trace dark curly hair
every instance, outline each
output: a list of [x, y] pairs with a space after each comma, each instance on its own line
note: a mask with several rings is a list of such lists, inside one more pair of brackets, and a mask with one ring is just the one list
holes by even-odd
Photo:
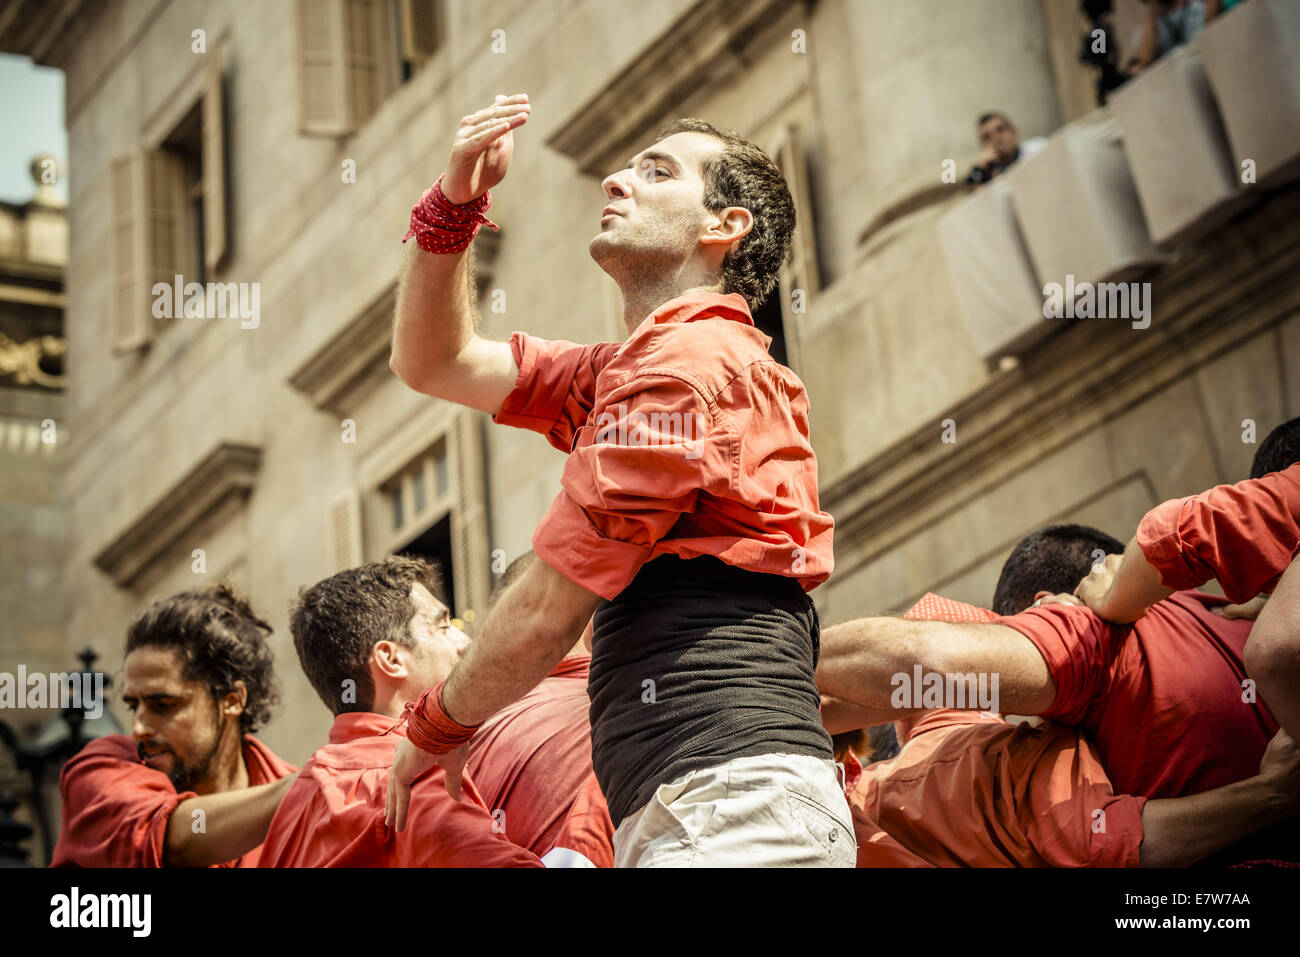
[[236, 682], [243, 681], [248, 696], [239, 720], [241, 733], [253, 733], [269, 721], [273, 707], [280, 700], [273, 669], [273, 655], [266, 639], [273, 631], [267, 622], [253, 612], [246, 598], [224, 581], [153, 602], [127, 629], [126, 654], [146, 645], [172, 649], [181, 657], [183, 679], [205, 684], [217, 700], [234, 690]]
[[724, 149], [705, 160], [702, 171], [705, 187], [703, 202], [706, 209], [715, 212], [728, 207], [744, 207], [755, 217], [751, 231], [730, 250], [723, 262], [724, 292], [742, 294], [752, 310], [757, 309], [777, 284], [780, 268], [789, 250], [796, 220], [794, 204], [786, 182], [780, 170], [764, 152], [737, 132], [720, 128], [700, 119], [683, 118], [673, 121], [658, 133], [657, 140], [681, 132], [705, 133], [721, 141]]
[[[299, 660], [311, 684], [333, 715], [374, 709], [374, 683], [368, 666], [375, 643], [385, 639], [409, 648], [415, 645], [409, 626], [417, 608], [410, 596], [413, 583], [420, 583], [436, 596], [441, 591], [437, 567], [425, 560], [403, 556], [392, 556], [338, 573], [300, 592], [290, 612], [290, 629]], [[354, 682], [355, 700], [346, 700], [343, 691], [347, 680]]]

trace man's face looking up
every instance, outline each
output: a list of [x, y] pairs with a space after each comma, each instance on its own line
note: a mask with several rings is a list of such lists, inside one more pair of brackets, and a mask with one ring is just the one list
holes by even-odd
[[723, 149], [722, 143], [711, 135], [695, 132], [680, 132], [667, 137], [635, 155], [625, 168], [606, 177], [602, 184], [608, 203], [601, 215], [598, 235], [590, 242], [589, 251], [595, 261], [616, 280], [645, 270], [660, 274], [679, 267], [701, 251], [700, 240], [719, 216], [705, 209], [703, 202], [705, 187], [702, 169], [705, 159]]

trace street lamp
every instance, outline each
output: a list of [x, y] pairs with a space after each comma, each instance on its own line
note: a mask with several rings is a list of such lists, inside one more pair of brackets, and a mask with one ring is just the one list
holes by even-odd
[[[46, 862], [52, 859], [54, 836], [50, 821], [54, 818], [46, 799], [45, 786], [53, 769], [57, 781], [57, 771], [90, 741], [108, 735], [125, 733], [104, 700], [99, 703], [99, 715], [92, 719], [85, 714], [92, 702], [82, 699], [77, 707], [67, 706], [41, 730], [32, 743], [24, 744], [7, 724], [0, 722], [0, 739], [13, 755], [17, 768], [28, 772], [32, 782], [32, 801], [40, 829]], [[0, 857], [18, 850], [16, 842], [29, 836], [30, 827], [10, 818], [17, 801], [0, 801]], [[99, 655], [88, 646], [77, 656], [82, 663], [83, 687], [89, 687], [95, 673], [93, 666]], [[107, 689], [112, 682], [108, 675], [103, 675], [103, 688]], [[26, 855], [21, 854], [10, 866], [20, 866]], [[18, 833], [21, 828], [27, 828], [27, 834]]]

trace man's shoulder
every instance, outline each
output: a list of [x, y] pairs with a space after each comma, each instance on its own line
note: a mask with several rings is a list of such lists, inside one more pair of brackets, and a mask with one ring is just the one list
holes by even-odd
[[702, 318], [686, 323], [669, 323], [657, 326], [647, 331], [641, 348], [615, 356], [609, 366], [630, 378], [668, 374], [681, 377], [710, 399], [738, 380], [766, 373], [788, 380], [802, 390], [802, 384], [792, 371], [776, 362], [768, 351], [762, 333], [752, 326], [725, 318]]
[[76, 766], [82, 766], [93, 763], [120, 762], [125, 765], [132, 765], [144, 771], [153, 770], [140, 761], [134, 740], [124, 734], [114, 734], [94, 739], [86, 744], [65, 766], [65, 771]]
[[268, 783], [298, 771], [297, 767], [285, 761], [274, 752], [263, 742], [253, 734], [247, 732], [243, 737], [243, 756], [251, 777], [256, 779], [253, 783]]

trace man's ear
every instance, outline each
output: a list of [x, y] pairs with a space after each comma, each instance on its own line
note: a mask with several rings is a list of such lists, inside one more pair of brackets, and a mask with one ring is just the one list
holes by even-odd
[[387, 640], [382, 640], [375, 643], [370, 656], [370, 666], [375, 679], [384, 678], [394, 681], [401, 681], [408, 676], [409, 670], [402, 654], [405, 650], [395, 642]]
[[1040, 590], [1035, 593], [1033, 597], [1034, 601], [1037, 601], [1043, 598], [1050, 597], [1055, 593], [1045, 590]]
[[750, 232], [754, 223], [754, 217], [750, 210], [743, 207], [727, 207], [712, 214], [710, 223], [700, 241], [706, 245], [729, 244], [737, 242]]
[[241, 680], [237, 680], [230, 692], [223, 696], [220, 707], [222, 715], [238, 718], [244, 711], [246, 707], [248, 694], [246, 684]]

